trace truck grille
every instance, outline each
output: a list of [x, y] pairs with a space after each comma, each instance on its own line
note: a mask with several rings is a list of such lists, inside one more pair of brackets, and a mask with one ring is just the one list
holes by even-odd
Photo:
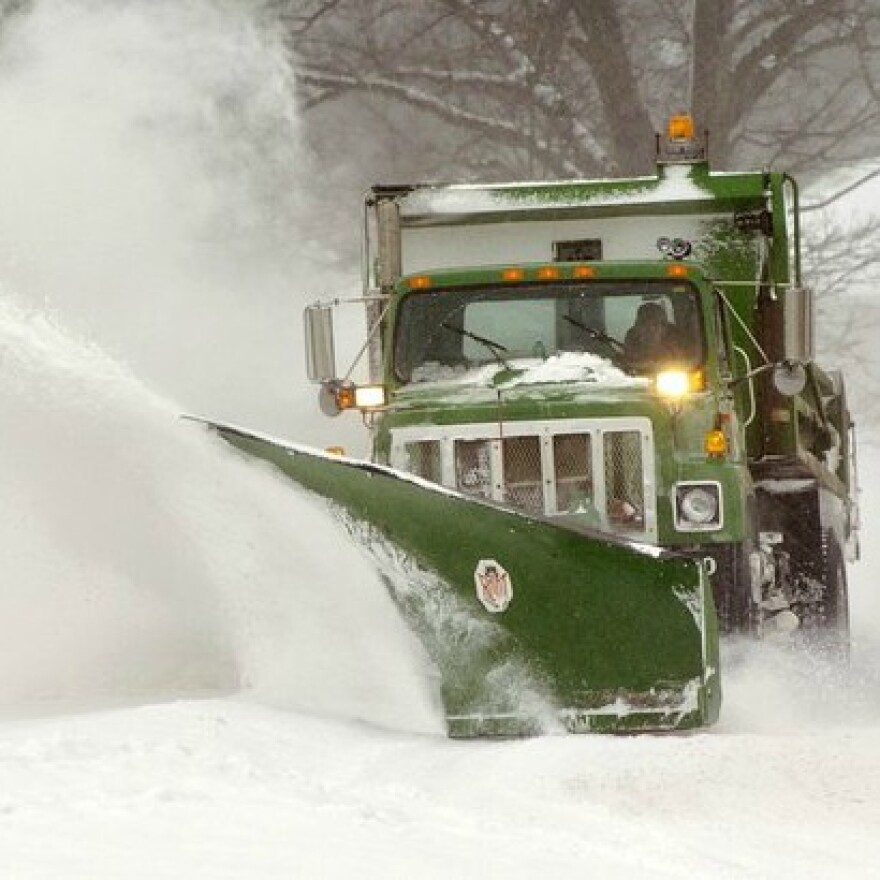
[[469, 425], [396, 429], [392, 434], [391, 465], [429, 480], [453, 488], [472, 497], [499, 502], [527, 513], [550, 516], [573, 516], [594, 527], [648, 539], [656, 537], [656, 521], [653, 440], [650, 421], [646, 418], [612, 418], [608, 419], [505, 423], [501, 437], [497, 425]]
[[511, 506], [532, 513], [543, 513], [544, 509], [542, 465], [539, 438], [532, 435], [502, 439], [503, 485], [503, 501]]

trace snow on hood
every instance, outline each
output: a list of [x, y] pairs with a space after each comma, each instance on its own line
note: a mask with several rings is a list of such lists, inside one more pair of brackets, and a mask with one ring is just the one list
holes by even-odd
[[562, 352], [544, 360], [532, 359], [514, 359], [509, 362], [512, 373], [508, 378], [501, 378], [506, 369], [497, 364], [488, 364], [470, 370], [463, 366], [453, 367], [429, 361], [413, 371], [412, 382], [422, 391], [434, 386], [443, 386], [444, 390], [450, 387], [506, 389], [519, 386], [567, 383], [586, 383], [608, 387], [647, 387], [647, 378], [629, 376], [609, 361], [595, 354], [582, 352]]
[[609, 361], [595, 354], [579, 352], [563, 352], [535, 364], [529, 364], [522, 373], [502, 384], [506, 387], [523, 385], [565, 382], [587, 382], [597, 384], [620, 386], [643, 386], [647, 384], [647, 379], [629, 376]]

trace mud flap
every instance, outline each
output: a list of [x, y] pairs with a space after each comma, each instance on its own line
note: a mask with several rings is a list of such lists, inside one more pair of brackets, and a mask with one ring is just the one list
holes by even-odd
[[721, 696], [718, 674], [718, 626], [704, 567], [685, 556], [481, 502], [386, 467], [328, 455], [228, 426], [208, 422], [225, 440], [248, 455], [272, 463], [289, 478], [335, 503], [351, 532], [375, 555], [385, 580], [404, 615], [420, 635], [439, 672], [448, 728], [451, 736], [521, 735], [553, 730], [618, 732], [691, 728], [713, 723], [718, 718]]

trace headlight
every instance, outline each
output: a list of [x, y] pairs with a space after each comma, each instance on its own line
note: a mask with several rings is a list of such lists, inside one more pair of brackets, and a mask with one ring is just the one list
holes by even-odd
[[379, 408], [385, 405], [385, 390], [383, 386], [358, 386], [355, 390], [355, 406], [360, 409], [368, 409]]
[[323, 412], [329, 416], [334, 416], [345, 410], [356, 408], [362, 411], [368, 411], [382, 408], [386, 402], [385, 386], [356, 386], [349, 381], [334, 379], [322, 381], [319, 397], [319, 404]]
[[708, 531], [720, 529], [722, 525], [721, 487], [719, 483], [678, 483], [675, 488], [675, 528], [680, 531]]
[[681, 511], [684, 518], [693, 523], [698, 524], [710, 523], [716, 518], [718, 510], [718, 500], [714, 494], [702, 488], [695, 488], [683, 494], [680, 503]]
[[705, 390], [705, 377], [701, 368], [688, 371], [681, 369], [671, 368], [661, 370], [655, 377], [655, 387], [659, 396], [672, 403], [676, 403], [688, 393], [699, 392]]
[[684, 396], [689, 390], [690, 384], [688, 373], [682, 370], [664, 370], [656, 375], [656, 388], [659, 395], [664, 398], [672, 400], [677, 400]]

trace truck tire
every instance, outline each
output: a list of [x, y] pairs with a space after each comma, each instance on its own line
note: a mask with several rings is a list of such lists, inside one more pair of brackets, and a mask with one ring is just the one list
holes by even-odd
[[716, 571], [711, 579], [715, 603], [722, 633], [743, 633], [754, 629], [754, 618], [751, 595], [750, 554], [750, 544], [743, 542], [718, 546], [712, 554], [716, 565]]

